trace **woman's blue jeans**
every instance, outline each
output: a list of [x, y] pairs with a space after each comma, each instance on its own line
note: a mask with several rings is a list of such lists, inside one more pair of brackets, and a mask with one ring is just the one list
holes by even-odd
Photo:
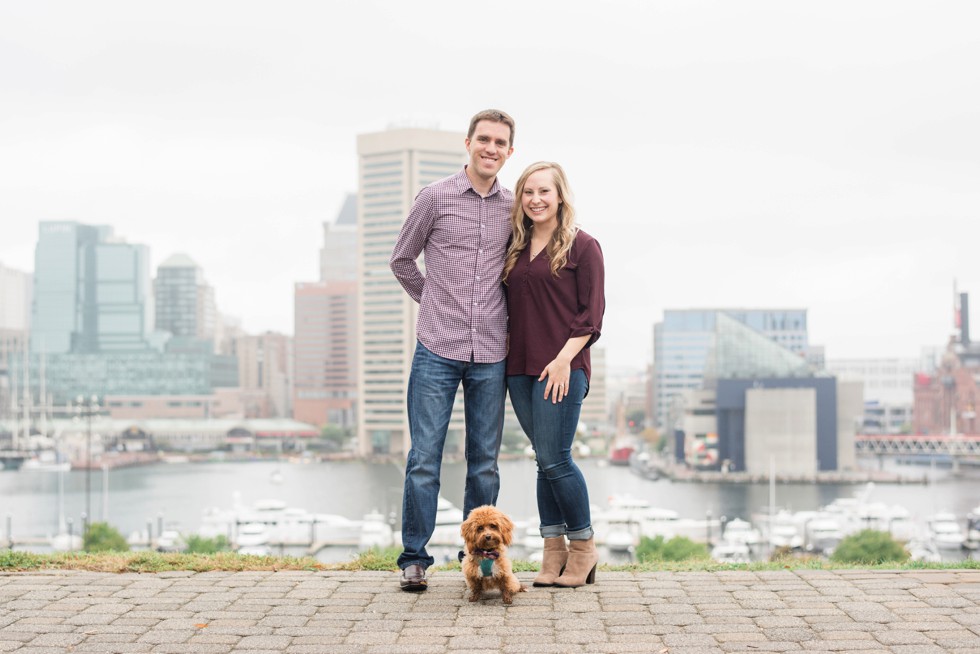
[[447, 359], [437, 355], [418, 343], [413, 359], [408, 388], [407, 406], [411, 439], [411, 448], [407, 457], [402, 516], [402, 537], [403, 551], [397, 560], [401, 570], [412, 564], [419, 564], [426, 568], [434, 564], [434, 558], [427, 553], [426, 546], [434, 531], [440, 486], [441, 465], [448, 428], [457, 391], [462, 382], [465, 420], [465, 454], [467, 465], [463, 506], [464, 518], [474, 508], [487, 504], [495, 506], [499, 490], [499, 474], [497, 462], [501, 442], [506, 391], [505, 382], [505, 361], [484, 364]]
[[565, 535], [571, 540], [586, 540], [592, 537], [589, 497], [584, 477], [572, 458], [571, 449], [578, 423], [582, 402], [588, 390], [588, 384], [584, 371], [580, 369], [572, 371], [569, 383], [569, 393], [561, 402], [555, 403], [543, 397], [547, 380], [538, 381], [536, 376], [518, 375], [506, 377], [512, 405], [522, 428], [528, 437], [536, 454], [537, 474], [537, 499], [542, 537], [549, 538]]

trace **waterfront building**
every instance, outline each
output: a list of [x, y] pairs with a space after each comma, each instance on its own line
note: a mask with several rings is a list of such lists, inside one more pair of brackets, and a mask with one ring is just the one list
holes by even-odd
[[664, 311], [664, 320], [654, 325], [654, 348], [653, 375], [651, 387], [653, 419], [659, 429], [670, 428], [666, 420], [672, 397], [683, 390], [700, 388], [705, 374], [705, 364], [715, 343], [717, 316], [723, 315], [744, 325], [796, 354], [805, 361], [809, 348], [807, 314], [806, 309], [760, 309], [718, 308], [714, 309], [669, 309]]
[[216, 388], [209, 394], [153, 395], [107, 395], [104, 399], [104, 407], [110, 418], [122, 420], [179, 419], [215, 419], [220, 418], [243, 419], [269, 417], [272, 413], [271, 402], [267, 394], [262, 391], [247, 391], [240, 388]]
[[348, 194], [334, 222], [323, 224], [323, 245], [320, 251], [320, 281], [357, 281], [357, 194]]
[[218, 314], [216, 306], [214, 289], [205, 281], [203, 271], [190, 257], [182, 253], [178, 253], [171, 256], [158, 266], [156, 279], [154, 281], [156, 329], [168, 332], [175, 337], [193, 338], [215, 342], [218, 322]]
[[956, 315], [959, 332], [951, 337], [937, 369], [931, 372], [919, 372], [915, 377], [913, 393], [914, 401], [913, 432], [917, 434], [944, 435], [967, 434], [980, 435], [980, 422], [976, 416], [980, 402], [980, 343], [973, 342], [970, 335], [968, 294], [961, 293]]
[[30, 325], [30, 311], [33, 288], [33, 276], [29, 273], [12, 268], [0, 263], [0, 331], [7, 332], [26, 332]]
[[[408, 378], [416, 342], [415, 329], [418, 306], [404, 291], [389, 269], [389, 259], [402, 225], [419, 190], [429, 184], [457, 173], [466, 162], [463, 133], [410, 128], [358, 135], [357, 148], [359, 161], [357, 211], [359, 236], [357, 250], [359, 324], [358, 329], [358, 377], [357, 432], [359, 451], [365, 455], [373, 453], [407, 454], [410, 442], [405, 402]], [[446, 446], [447, 451], [457, 450], [463, 442], [462, 399], [460, 392], [455, 405]]]
[[715, 316], [712, 343], [703, 364], [704, 376], [701, 389], [688, 389], [675, 399], [671, 413], [670, 448], [678, 460], [683, 451], [685, 463], [693, 467], [767, 474], [772, 462], [781, 475], [811, 476], [819, 472], [854, 468], [854, 433], [862, 409], [863, 399], [860, 382], [842, 383], [826, 373], [813, 371], [804, 357], [727, 314], [720, 313]]
[[357, 384], [356, 281], [333, 281], [301, 283], [295, 284], [294, 305], [295, 316], [294, 353], [293, 413], [295, 419], [319, 426], [330, 425], [352, 429], [354, 425]]
[[852, 359], [827, 359], [826, 370], [842, 380], [855, 380], [863, 383], [865, 402], [861, 432], [867, 434], [897, 434], [910, 432], [912, 427], [913, 399], [913, 380], [922, 363], [917, 358], [856, 358]]
[[232, 339], [232, 352], [238, 363], [238, 377], [242, 400], [245, 404], [244, 417], [256, 418], [287, 417], [291, 415], [292, 389], [293, 339], [285, 334], [268, 331], [257, 335], [241, 334]]
[[107, 226], [91, 226], [69, 221], [53, 222], [40, 222], [39, 238], [35, 252], [35, 284], [31, 331], [31, 351], [53, 354], [145, 350], [153, 327], [153, 309], [149, 269], [149, 251], [145, 245], [126, 243], [113, 237], [112, 228]]
[[[44, 362], [46, 391], [55, 405], [65, 405], [80, 395], [106, 395], [209, 394], [214, 387], [237, 386], [237, 364], [232, 357], [215, 355], [213, 344], [188, 335], [169, 339], [155, 331], [154, 304], [151, 292], [148, 247], [127, 243], [113, 236], [112, 227], [65, 221], [41, 222], [35, 254], [35, 286], [30, 335], [31, 361], [25, 363], [32, 372], [30, 380], [33, 397], [38, 397], [41, 382], [37, 373]], [[25, 364], [22, 358], [11, 363], [11, 372], [23, 371]]]
[[608, 377], [606, 350], [603, 346], [597, 345], [591, 348], [591, 359], [592, 371], [589, 392], [583, 402], [579, 421], [586, 426], [587, 432], [591, 435], [598, 431], [601, 432], [608, 431], [610, 426], [610, 411], [607, 387], [607, 375]]
[[16, 385], [9, 377], [11, 358], [15, 355], [19, 356], [27, 346], [29, 333], [31, 300], [33, 285], [33, 278], [31, 274], [0, 264], [0, 417], [12, 409], [10, 394]]

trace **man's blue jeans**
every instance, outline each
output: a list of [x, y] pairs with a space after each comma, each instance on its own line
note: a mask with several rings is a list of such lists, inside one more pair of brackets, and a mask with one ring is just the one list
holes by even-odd
[[486, 504], [496, 504], [499, 488], [499, 475], [497, 461], [501, 442], [506, 391], [505, 380], [505, 361], [489, 364], [457, 361], [440, 357], [418, 343], [414, 356], [409, 382], [407, 404], [412, 446], [407, 459], [402, 512], [402, 537], [403, 551], [397, 561], [401, 569], [415, 563], [427, 568], [435, 562], [425, 549], [434, 529], [439, 494], [441, 464], [448, 427], [457, 390], [462, 382], [465, 416], [465, 453], [467, 465], [463, 507], [464, 517], [474, 508]]
[[537, 499], [542, 537], [548, 538], [566, 535], [571, 540], [587, 540], [593, 536], [587, 487], [583, 475], [571, 457], [571, 449], [588, 384], [584, 370], [572, 370], [569, 385], [569, 393], [561, 402], [552, 403], [551, 397], [543, 398], [547, 380], [538, 381], [536, 376], [521, 375], [507, 376], [507, 383], [513, 408], [520, 424], [534, 448], [537, 467]]

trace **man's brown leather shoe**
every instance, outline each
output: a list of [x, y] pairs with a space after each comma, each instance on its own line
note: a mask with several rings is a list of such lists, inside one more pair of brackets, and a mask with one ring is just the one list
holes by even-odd
[[420, 564], [411, 564], [402, 570], [400, 581], [401, 590], [408, 592], [418, 592], [425, 591], [427, 587], [426, 570]]

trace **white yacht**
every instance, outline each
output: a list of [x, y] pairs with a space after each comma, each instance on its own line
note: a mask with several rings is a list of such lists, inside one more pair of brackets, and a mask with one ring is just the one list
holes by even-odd
[[751, 553], [749, 547], [744, 542], [734, 541], [723, 538], [720, 542], [713, 547], [711, 551], [711, 557], [716, 561], [723, 563], [746, 563], [751, 562]]
[[959, 549], [963, 546], [965, 539], [963, 530], [956, 519], [955, 515], [949, 512], [941, 512], [932, 516], [927, 522], [928, 536], [937, 547], [942, 550]]
[[268, 529], [265, 523], [247, 523], [240, 526], [236, 538], [236, 542], [239, 554], [262, 556], [267, 556], [270, 554]]
[[979, 505], [967, 514], [967, 532], [965, 546], [974, 549], [980, 546], [980, 507]]
[[826, 553], [832, 552], [844, 537], [839, 521], [832, 514], [819, 513], [805, 523], [805, 546], [808, 550]]
[[358, 544], [360, 550], [366, 550], [375, 548], [379, 549], [389, 547], [394, 544], [394, 536], [393, 531], [385, 516], [377, 511], [372, 511], [364, 516]]
[[747, 521], [737, 518], [725, 522], [723, 535], [723, 539], [732, 543], [740, 543], [745, 545], [749, 548], [753, 548], [758, 546], [762, 540], [760, 532]]

